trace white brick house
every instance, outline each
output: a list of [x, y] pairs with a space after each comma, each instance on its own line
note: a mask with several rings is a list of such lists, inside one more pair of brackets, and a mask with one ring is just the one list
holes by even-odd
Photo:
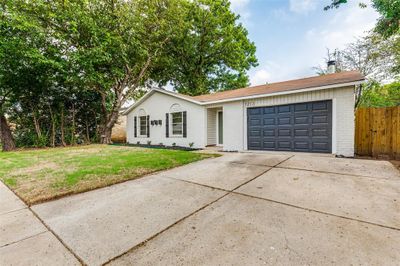
[[215, 145], [227, 151], [261, 150], [312, 152], [329, 153], [346, 156], [354, 156], [354, 88], [365, 80], [359, 72], [351, 71], [251, 87], [197, 96], [193, 97], [172, 92], [166, 90], [154, 89], [150, 91], [126, 111], [127, 119], [127, 142], [145, 144], [149, 141], [153, 144], [158, 144], [184, 146], [192, 146], [198, 148]]

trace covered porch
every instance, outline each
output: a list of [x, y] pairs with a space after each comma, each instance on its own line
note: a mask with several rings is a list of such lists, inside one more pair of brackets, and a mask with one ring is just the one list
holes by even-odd
[[224, 140], [223, 135], [224, 135], [223, 130], [223, 107], [221, 106], [217, 106], [219, 107], [215, 107], [207, 108], [207, 147], [211, 147], [215, 146], [219, 147], [223, 147]]

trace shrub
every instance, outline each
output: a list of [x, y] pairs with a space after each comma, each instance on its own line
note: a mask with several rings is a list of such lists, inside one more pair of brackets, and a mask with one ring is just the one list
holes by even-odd
[[190, 142], [192, 143], [189, 143], [189, 147], [192, 148], [194, 146], [194, 142]]
[[176, 147], [176, 143], [175, 142], [171, 144], [173, 145], [171, 146]]
[[137, 141], [137, 145], [140, 145], [140, 141]]
[[151, 145], [151, 141], [149, 139], [147, 142], [147, 145]]

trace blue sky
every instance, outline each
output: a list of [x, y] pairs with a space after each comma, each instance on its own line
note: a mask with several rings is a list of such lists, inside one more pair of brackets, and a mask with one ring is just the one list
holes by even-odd
[[370, 5], [364, 9], [359, 8], [358, 3], [361, 1], [353, 0], [336, 10], [324, 11], [323, 7], [328, 4], [331, 0], [231, 0], [233, 11], [241, 16], [240, 20], [248, 30], [250, 40], [254, 41], [257, 47], [257, 57], [259, 61], [259, 66], [250, 70], [249, 74], [252, 86], [268, 82], [274, 82], [316, 75], [312, 66], [323, 65], [327, 47], [332, 50], [336, 48], [342, 48], [348, 43], [352, 42], [358, 37], [365, 35], [367, 31], [371, 30], [375, 24], [378, 15]]

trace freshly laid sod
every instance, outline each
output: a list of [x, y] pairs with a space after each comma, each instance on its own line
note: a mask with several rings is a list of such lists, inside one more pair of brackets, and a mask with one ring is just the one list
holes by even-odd
[[132, 179], [157, 171], [171, 168], [214, 156], [210, 154], [204, 154], [185, 151], [117, 146], [101, 145], [91, 145], [77, 147], [28, 150], [0, 153], [0, 179], [13, 190], [28, 204], [32, 204], [49, 200], [66, 195], [90, 190]]

